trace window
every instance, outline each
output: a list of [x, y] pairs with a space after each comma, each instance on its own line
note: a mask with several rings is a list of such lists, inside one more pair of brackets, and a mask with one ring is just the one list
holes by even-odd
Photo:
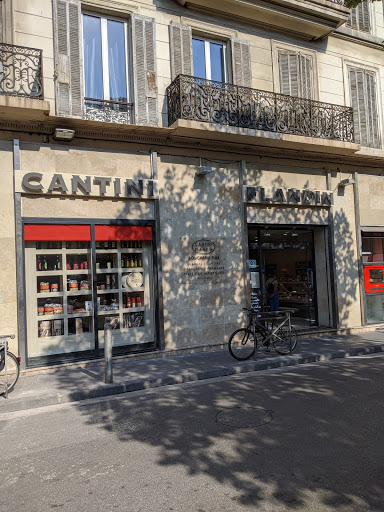
[[280, 92], [287, 95], [309, 99], [313, 99], [313, 81], [312, 76], [313, 72], [312, 57], [298, 51], [284, 50], [279, 50], [278, 53], [279, 73], [280, 85]]
[[369, 6], [367, 1], [364, 1], [356, 7], [352, 9], [348, 20], [346, 25], [353, 29], [365, 32], [370, 32], [370, 25]]
[[356, 142], [368, 147], [379, 147], [378, 121], [377, 116], [376, 81], [376, 77], [374, 72], [356, 68], [349, 68], [350, 93], [351, 105], [353, 108], [355, 135]]
[[227, 82], [226, 61], [226, 44], [194, 37], [192, 39], [193, 65], [193, 73], [195, 77], [221, 82]]
[[128, 71], [127, 22], [87, 14], [83, 14], [83, 32], [85, 97], [88, 98], [121, 102], [129, 102], [129, 93]]

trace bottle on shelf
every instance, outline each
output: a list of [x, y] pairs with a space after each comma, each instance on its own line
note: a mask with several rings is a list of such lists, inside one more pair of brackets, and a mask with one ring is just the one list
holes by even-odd
[[134, 267], [138, 267], [138, 262], [136, 254], [134, 257]]
[[132, 297], [131, 301], [132, 305], [132, 308], [136, 307], [136, 301], [135, 297]]
[[109, 255], [106, 263], [106, 267], [107, 269], [111, 269], [112, 267], [112, 262], [110, 257]]
[[139, 296], [137, 296], [136, 301], [136, 305], [137, 307], [141, 307], [142, 305], [141, 297]]
[[42, 269], [42, 264], [39, 254], [37, 257], [37, 265], [36, 263], [37, 267], [36, 266], [37, 270], [37, 271], [41, 271]]
[[136, 266], [141, 267], [142, 267], [142, 256], [140, 253], [138, 256], [138, 265]]
[[131, 299], [128, 295], [126, 306], [127, 308], [131, 308]]
[[48, 270], [48, 263], [45, 255], [43, 259], [43, 270]]
[[57, 254], [56, 261], [54, 266], [54, 270], [61, 270], [61, 265], [59, 256]]

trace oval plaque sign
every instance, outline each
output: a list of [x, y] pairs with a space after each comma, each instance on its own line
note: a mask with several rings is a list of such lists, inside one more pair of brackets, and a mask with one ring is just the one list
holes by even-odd
[[192, 246], [192, 250], [197, 253], [202, 254], [208, 254], [212, 253], [215, 249], [215, 243], [209, 240], [203, 239], [202, 240], [198, 240], [193, 243]]

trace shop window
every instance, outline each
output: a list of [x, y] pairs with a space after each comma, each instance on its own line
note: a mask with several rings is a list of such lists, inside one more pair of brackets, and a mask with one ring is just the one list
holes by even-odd
[[279, 76], [280, 86], [280, 93], [282, 94], [309, 99], [313, 99], [313, 67], [312, 56], [303, 53], [299, 51], [281, 49], [278, 52]]
[[350, 95], [350, 99], [353, 109], [355, 141], [364, 146], [377, 148], [380, 147], [380, 143], [378, 127], [376, 80], [376, 73], [362, 69], [354, 68], [349, 68]]
[[193, 37], [192, 40], [193, 66], [193, 72], [195, 77], [221, 82], [227, 82], [226, 55], [226, 46], [224, 43]]
[[351, 12], [348, 20], [346, 24], [349, 27], [356, 30], [370, 33], [370, 23], [369, 4], [366, 0], [362, 2], [356, 7], [351, 9]]
[[[107, 320], [112, 324], [113, 347], [149, 344], [154, 343], [154, 329], [152, 255], [152, 230], [150, 226], [95, 226], [95, 248], [93, 252], [89, 226], [64, 226], [34, 225], [25, 227], [27, 304], [28, 352], [30, 358], [70, 352], [91, 351], [104, 345], [104, 326]], [[57, 239], [67, 234], [67, 240]]]
[[384, 238], [378, 237], [362, 237], [362, 254], [364, 263], [378, 262], [384, 264]]

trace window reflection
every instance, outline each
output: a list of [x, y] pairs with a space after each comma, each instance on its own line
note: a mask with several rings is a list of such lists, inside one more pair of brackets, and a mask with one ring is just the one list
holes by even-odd
[[83, 17], [84, 47], [84, 62], [85, 84], [85, 96], [92, 98], [103, 98], [102, 58], [101, 35], [101, 19], [93, 16], [85, 15]]

